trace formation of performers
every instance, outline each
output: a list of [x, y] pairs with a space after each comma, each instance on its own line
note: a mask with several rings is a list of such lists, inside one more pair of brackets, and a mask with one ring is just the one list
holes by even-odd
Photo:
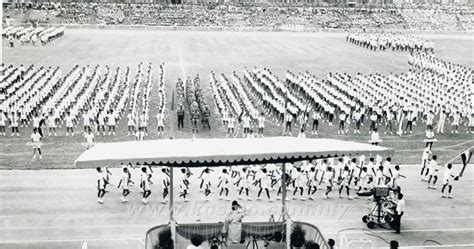
[[[76, 132], [76, 127], [82, 124], [87, 149], [94, 144], [94, 134], [106, 136], [115, 136], [118, 124], [125, 115], [125, 111], [128, 104], [127, 122], [129, 135], [135, 135], [139, 141], [147, 134], [147, 127], [150, 105], [150, 95], [153, 84], [153, 70], [151, 62], [145, 70], [143, 63], [139, 63], [135, 77], [132, 82], [130, 66], [123, 69], [119, 67], [113, 70], [107, 66], [85, 67], [76, 66], [63, 77], [60, 67], [37, 68], [33, 65], [27, 68], [22, 65], [18, 68], [11, 66], [6, 67], [2, 64], [2, 81], [0, 87], [0, 135], [6, 136], [6, 126], [11, 127], [11, 136], [20, 136], [20, 128], [32, 126], [39, 138], [32, 142], [34, 148], [40, 148], [40, 140], [44, 135], [53, 136], [58, 136], [58, 128], [65, 126], [65, 136], [74, 136]], [[158, 110], [157, 119], [165, 112], [164, 65], [160, 65], [158, 92]]]
[[[400, 165], [393, 165], [390, 157], [384, 158], [378, 155], [367, 158], [364, 154], [353, 158], [345, 157], [320, 159], [295, 163], [275, 164], [224, 166], [213, 168], [206, 167], [191, 171], [189, 168], [179, 168], [179, 173], [175, 171], [175, 186], [180, 186], [176, 198], [188, 203], [191, 195], [200, 195], [201, 200], [205, 202], [213, 198], [229, 201], [236, 198], [252, 201], [255, 197], [257, 201], [263, 200], [272, 201], [282, 199], [283, 186], [285, 186], [287, 201], [300, 199], [301, 201], [314, 200], [320, 192], [325, 200], [330, 198], [333, 191], [337, 193], [339, 198], [346, 198], [350, 200], [358, 197], [357, 193], [370, 191], [375, 187], [385, 186], [391, 188], [394, 196], [401, 192], [400, 179], [405, 177], [401, 172]], [[117, 187], [122, 190], [121, 199], [122, 203], [126, 203], [132, 188], [136, 185], [141, 194], [143, 203], [147, 204], [152, 191], [152, 185], [156, 184], [163, 204], [167, 203], [167, 198], [170, 192], [170, 167], [164, 167], [154, 168], [146, 164], [142, 165], [122, 164], [121, 173]], [[427, 181], [428, 189], [437, 189], [436, 185], [441, 179], [441, 198], [452, 198], [453, 182], [459, 180], [462, 173], [457, 174], [453, 173], [453, 165], [449, 162], [444, 165], [437, 163], [438, 155], [433, 155], [430, 144], [423, 150], [420, 176], [422, 181]], [[98, 203], [102, 203], [108, 185], [112, 182], [111, 178], [112, 174], [107, 167], [98, 167], [97, 171]], [[140, 175], [138, 184], [133, 179], [137, 169]]]
[[180, 78], [176, 84], [177, 100], [177, 110], [178, 130], [184, 129], [185, 109], [185, 104], [188, 108], [188, 109], [192, 126], [192, 132], [193, 138], [198, 133], [199, 129], [199, 121], [201, 121], [202, 127], [205, 130], [211, 130], [210, 123], [210, 119], [211, 111], [206, 98], [200, 85], [200, 80], [199, 75], [196, 75], [193, 81], [189, 76], [186, 80], [186, 85]]
[[384, 51], [388, 49], [392, 49], [392, 51], [403, 51], [433, 53], [434, 51], [434, 42], [413, 36], [405, 34], [397, 33], [375, 33], [355, 32], [347, 34], [346, 41], [373, 51]]
[[19, 40], [22, 45], [30, 43], [33, 45], [39, 44], [44, 45], [51, 42], [56, 39], [64, 35], [64, 31], [65, 31], [64, 27], [55, 28], [55, 27], [46, 28], [42, 27], [33, 27], [13, 26], [9, 26], [2, 30], [2, 37], [8, 39], [11, 48], [13, 48], [16, 40]]
[[[413, 133], [413, 126], [424, 123], [427, 138], [434, 139], [434, 135], [449, 131], [453, 133], [465, 132], [469, 134], [474, 133], [474, 121], [473, 96], [469, 90], [472, 86], [472, 69], [461, 65], [448, 62], [426, 53], [414, 53], [409, 55], [409, 64], [411, 68], [407, 73], [384, 75], [378, 73], [350, 75], [343, 73], [329, 73], [325, 79], [319, 78], [307, 71], [298, 73], [287, 71], [284, 79], [280, 79], [268, 69], [244, 70], [242, 77], [235, 72], [229, 77], [224, 74], [218, 76], [212, 71], [210, 77], [210, 86], [217, 113], [228, 137], [234, 137], [241, 134], [245, 137], [263, 136], [267, 125], [283, 125], [285, 135], [292, 135], [296, 127], [298, 137], [305, 137], [310, 130], [311, 135], [317, 135], [322, 124], [326, 124], [329, 129], [337, 129], [337, 134], [360, 134], [365, 125], [373, 140], [381, 141], [379, 132], [385, 135]], [[0, 85], [0, 135], [5, 136], [9, 127], [12, 135], [19, 136], [22, 127], [35, 128], [41, 137], [45, 128], [49, 136], [57, 136], [61, 126], [65, 125], [65, 136], [72, 136], [77, 132], [75, 127], [82, 125], [87, 147], [93, 146], [94, 134], [115, 136], [122, 117], [127, 117], [128, 135], [143, 141], [148, 135], [148, 129], [150, 108], [156, 112], [158, 135], [163, 135], [166, 121], [170, 115], [166, 110], [166, 95], [164, 79], [164, 65], [160, 65], [158, 88], [158, 105], [150, 107], [150, 95], [153, 85], [153, 67], [139, 63], [134, 79], [130, 67], [112, 69], [107, 66], [75, 66], [64, 76], [60, 67], [12, 66], [1, 65], [2, 78]], [[210, 129], [210, 119], [211, 111], [200, 85], [200, 79], [198, 74], [194, 79], [188, 78], [185, 83], [179, 79], [176, 87], [178, 128], [183, 130], [185, 109], [189, 110], [193, 136], [198, 132], [199, 119], [204, 129]]]
[[228, 131], [228, 136], [236, 133], [237, 123], [243, 127], [243, 136], [248, 136], [254, 127], [263, 132], [266, 116], [271, 118], [270, 122], [285, 126], [285, 134], [291, 134], [293, 126], [297, 125], [299, 136], [304, 137], [307, 129], [311, 129], [311, 134], [318, 134], [318, 128], [323, 122], [332, 127], [336, 121], [338, 134], [347, 134], [351, 128], [354, 134], [360, 134], [363, 126], [368, 125], [368, 129], [371, 134], [377, 130], [383, 131], [385, 135], [413, 133], [413, 127], [420, 123], [425, 123], [426, 131], [433, 130], [437, 133], [444, 133], [449, 123], [451, 127], [451, 133], [459, 133], [459, 127], [464, 126], [467, 133], [474, 133], [474, 121], [473, 96], [467, 90], [472, 86], [472, 69], [445, 61], [425, 53], [409, 55], [410, 72], [398, 75], [392, 74], [385, 76], [377, 73], [366, 75], [360, 73], [354, 76], [343, 73], [329, 73], [326, 79], [321, 79], [306, 71], [298, 74], [288, 71], [284, 80], [280, 80], [268, 69], [244, 70], [242, 79], [234, 72], [230, 80], [223, 74], [219, 78], [212, 72], [210, 76], [210, 85], [216, 105], [224, 126]]
[[[330, 198], [333, 190], [338, 193], [339, 198], [347, 198], [351, 200], [357, 197], [356, 192], [369, 190], [376, 186], [386, 186], [393, 188], [396, 192], [400, 192], [400, 178], [404, 177], [400, 172], [400, 166], [391, 164], [391, 158], [383, 159], [379, 156], [368, 158], [362, 155], [357, 158], [334, 158], [305, 161], [293, 164], [285, 163], [285, 174], [287, 195], [287, 199], [312, 200], [316, 198], [317, 193], [321, 193], [325, 199]], [[271, 202], [282, 197], [282, 164], [267, 164], [263, 165], [256, 165], [208, 168], [201, 169], [199, 175], [187, 168], [181, 168], [178, 176], [174, 178], [179, 188], [178, 199], [187, 202], [192, 194], [201, 195], [203, 201], [209, 201], [212, 196], [229, 201], [231, 196], [250, 201], [254, 199], [259, 200], [267, 200]], [[122, 189], [121, 201], [125, 203], [132, 187], [136, 185], [142, 194], [142, 201], [146, 205], [152, 192], [152, 185], [157, 184], [162, 203], [166, 203], [170, 185], [170, 171], [168, 167], [153, 168], [148, 165], [137, 166], [140, 172], [140, 176], [134, 176], [133, 165], [122, 165], [122, 170], [117, 187]], [[111, 173], [106, 167], [97, 168], [98, 203], [102, 203], [108, 185], [112, 182]], [[192, 185], [193, 190], [199, 189], [200, 194], [190, 190]], [[139, 183], [132, 180], [139, 178]]]

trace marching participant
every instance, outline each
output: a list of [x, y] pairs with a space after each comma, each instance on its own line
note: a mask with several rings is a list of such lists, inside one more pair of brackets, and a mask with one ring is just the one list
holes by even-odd
[[326, 169], [326, 170], [321, 177], [320, 185], [323, 181], [323, 177], [324, 177], [324, 181], [326, 185], [326, 191], [324, 195], [324, 198], [327, 199], [329, 198], [329, 194], [332, 190], [334, 186], [335, 173], [333, 169], [328, 165]]
[[361, 111], [358, 109], [353, 113], [352, 117], [355, 123], [355, 128], [353, 132], [355, 134], [360, 134], [360, 128], [362, 121], [361, 122], [362, 115]]
[[307, 176], [307, 184], [306, 184], [308, 187], [308, 195], [310, 200], [314, 200], [313, 196], [314, 196], [317, 190], [317, 172], [315, 166], [311, 167], [309, 172]]
[[377, 123], [378, 117], [376, 113], [376, 112], [373, 111], [369, 118], [370, 120], [371, 121], [369, 130], [371, 134], [377, 127]]
[[204, 188], [204, 201], [209, 201], [208, 197], [211, 193], [210, 186], [211, 188], [210, 175], [210, 169], [206, 167], [202, 172], [200, 178], [202, 179], [200, 189]]
[[239, 195], [239, 199], [242, 199], [242, 193], [245, 189], [246, 197], [247, 195], [247, 200], [250, 201], [253, 199], [249, 197], [250, 180], [249, 177], [250, 177], [246, 167], [243, 167], [239, 176], [239, 178], [238, 182], [240, 185]]
[[474, 112], [472, 112], [470, 116], [468, 118], [468, 128], [466, 132], [467, 133], [469, 133], [474, 134]]
[[440, 112], [437, 126], [437, 133], [444, 133], [444, 127], [446, 119], [446, 117], [447, 115], [445, 110], [444, 109]]
[[21, 127], [27, 127], [28, 121], [28, 114], [23, 105], [21, 105], [20, 108], [20, 117]]
[[0, 110], [0, 134], [4, 136], [6, 135], [5, 129], [7, 120], [7, 118], [3, 112], [3, 110]]
[[389, 156], [383, 163], [384, 174], [385, 178], [385, 185], [389, 185], [387, 184], [390, 183], [392, 179], [394, 174], [393, 173], [391, 163], [391, 159]]
[[18, 137], [19, 135], [19, 128], [18, 130], [19, 122], [19, 118], [16, 113], [17, 112], [12, 112], [10, 119], [10, 125], [12, 133], [11, 136], [14, 136], [15, 132]]
[[133, 135], [135, 133], [136, 119], [136, 118], [131, 110], [129, 110], [129, 113], [127, 115], [127, 120], [128, 132], [127, 136]]
[[[439, 166], [436, 160], [437, 160], [437, 155], [433, 155], [431, 161], [428, 166], [429, 166], [428, 172], [429, 176], [428, 181], [428, 188], [431, 189], [436, 189], [437, 187], [435, 185], [438, 179], [438, 176]], [[430, 186], [431, 182], [432, 178], [433, 180], [432, 186]]]
[[84, 110], [83, 117], [83, 124], [84, 132], [86, 132], [91, 129], [91, 122], [92, 118], [88, 110], [86, 110], [88, 109]]
[[230, 112], [229, 117], [227, 121], [227, 133], [226, 137], [229, 137], [229, 135], [233, 137], [235, 133], [235, 121], [236, 123], [235, 117], [234, 119], [232, 112], [231, 114]]
[[74, 128], [74, 122], [75, 118], [71, 116], [69, 111], [68, 111], [64, 121], [66, 125], [66, 136], [69, 136], [70, 133], [72, 137], [73, 135], [74, 137], [74, 131], [73, 126]]
[[103, 204], [103, 197], [104, 197], [106, 192], [105, 190], [106, 180], [104, 177], [103, 170], [101, 167], [97, 167], [96, 169], [97, 173], [97, 183], [98, 195], [97, 193], [98, 201], [96, 201], [100, 204]]
[[179, 181], [179, 186], [181, 190], [181, 192], [178, 196], [178, 198], [183, 196], [184, 202], [188, 202], [190, 200], [187, 198], [189, 194], [189, 183], [188, 176], [186, 168], [182, 168], [181, 171], [181, 173]]
[[158, 135], [164, 135], [164, 129], [165, 115], [164, 111], [160, 110], [159, 110], [156, 117], [157, 119]]
[[384, 134], [387, 134], [388, 131], [392, 136], [393, 134], [393, 124], [394, 120], [392, 109], [388, 109], [386, 112], [385, 123], [385, 129]]
[[[443, 177], [443, 186], [441, 190], [441, 196], [442, 198], [446, 198], [446, 197], [451, 199], [454, 197], [451, 195], [452, 189], [452, 185], [453, 181], [455, 181], [459, 179], [459, 177], [452, 174], [452, 164], [448, 164], [444, 170]], [[448, 196], [445, 196], [444, 192], [447, 186], [448, 188]]]
[[262, 112], [258, 118], [258, 136], [263, 137], [263, 135], [265, 124], [265, 116], [263, 112]]
[[145, 133], [142, 127], [139, 127], [135, 134], [135, 137], [137, 141], [143, 141], [145, 137]]
[[117, 187], [119, 190], [121, 186], [123, 191], [121, 197], [122, 204], [129, 201], [125, 198], [130, 194], [129, 186], [130, 180], [130, 173], [127, 167], [125, 165], [122, 170], [123, 172], [120, 180]]
[[422, 166], [420, 174], [422, 182], [423, 181], [427, 181], [427, 179], [426, 178], [429, 172], [429, 170], [428, 166], [430, 157], [432, 153], [431, 154], [431, 149], [428, 145], [423, 151], [422, 156]]
[[451, 133], [459, 133], [458, 130], [458, 128], [460, 124], [461, 116], [462, 116], [460, 112], [459, 111], [455, 111], [457, 112], [453, 115], [453, 120], [451, 124], [452, 128]]
[[398, 192], [401, 192], [400, 185], [400, 177], [405, 178], [407, 177], [405, 176], [400, 174], [400, 167], [399, 165], [395, 165], [394, 170], [395, 168], [393, 175], [392, 180], [393, 178], [392, 186], [393, 188], [398, 190]]
[[383, 167], [381, 164], [378, 168], [378, 169], [375, 173], [375, 185], [378, 186], [383, 186], [384, 184], [384, 180]]
[[349, 167], [345, 165], [340, 179], [338, 185], [340, 185], [339, 192], [339, 198], [342, 198], [342, 191], [345, 187], [347, 195], [347, 196], [349, 200], [351, 200], [353, 199], [350, 195], [349, 181], [350, 175]]
[[247, 137], [247, 133], [248, 135], [250, 131], [250, 120], [251, 120], [249, 115], [246, 111], [243, 116], [242, 119], [243, 133], [242, 137]]
[[89, 149], [93, 147], [94, 145], [94, 135], [91, 131], [90, 128], [84, 135], [84, 136], [86, 140], [86, 149]]
[[257, 182], [259, 183], [259, 188], [260, 188], [257, 196], [257, 200], [260, 200], [260, 196], [263, 191], [264, 189], [265, 191], [269, 201], [271, 202], [273, 201], [270, 196], [269, 185], [269, 178], [267, 174], [267, 170], [264, 168], [262, 168], [260, 173], [256, 181]]
[[112, 133], [112, 136], [115, 136], [116, 126], [116, 121], [117, 123], [116, 117], [112, 110], [109, 110], [109, 111], [106, 117], [107, 118], [108, 132], [109, 137]]
[[145, 136], [149, 135], [147, 133], [147, 125], [148, 119], [146, 115], [146, 113], [147, 112], [143, 111], [139, 118], [139, 127], [144, 132]]
[[296, 171], [294, 171], [292, 176], [295, 186], [293, 194], [293, 199], [297, 199], [296, 195], [299, 189], [300, 193], [300, 200], [304, 201], [307, 200], [303, 197], [304, 187], [303, 189], [304, 183], [304, 178], [306, 178], [304, 174], [302, 172], [301, 168], [296, 168]]
[[[150, 180], [150, 176], [147, 171], [147, 167], [146, 166], [142, 166], [144, 167], [141, 167], [141, 187], [143, 191], [142, 200], [143, 203], [145, 204], [149, 203], [148, 202], [147, 198], [151, 195]], [[165, 198], [164, 196], [163, 199]]]
[[219, 181], [218, 188], [220, 188], [219, 199], [222, 200], [222, 195], [225, 190], [225, 199], [228, 201], [230, 201], [229, 197], [228, 199], [229, 190], [228, 186], [230, 179], [229, 180], [229, 175], [226, 168], [223, 169], [221, 174], [218, 178]]
[[339, 121], [338, 134], [345, 134], [345, 124], [347, 116], [345, 112], [343, 110], [339, 116]]
[[317, 135], [318, 134], [317, 130], [318, 132], [319, 120], [321, 119], [321, 115], [319, 111], [314, 110], [312, 116], [313, 121], [312, 128], [312, 133], [313, 135]]
[[[99, 113], [97, 115], [97, 136], [101, 135], [100, 134], [100, 131], [102, 131], [102, 135], [105, 136], [105, 122], [107, 118], [107, 116], [103, 110], [99, 110]], [[109, 134], [110, 136], [110, 131]]]
[[356, 190], [360, 188], [359, 182], [359, 178], [361, 173], [361, 167], [360, 169], [357, 165], [357, 160], [356, 158], [352, 158], [348, 164], [349, 170], [349, 176], [348, 185], [351, 185], [352, 182], [352, 180]]
[[371, 133], [371, 137], [369, 142], [373, 145], [378, 145], [382, 140], [381, 141], [380, 136], [377, 128], [374, 128]]
[[56, 116], [52, 113], [54, 112], [50, 112], [47, 118], [48, 126], [49, 129], [48, 136], [52, 136], [51, 135], [53, 132], [54, 136], [57, 136], [56, 129]]
[[[162, 190], [162, 203], [164, 204], [168, 203], [167, 202], [166, 198], [169, 193], [170, 178], [166, 167], [163, 167], [161, 170], [160, 176], [159, 177], [160, 183]], [[150, 177], [151, 179], [151, 174]], [[172, 168], [171, 169], [172, 171]]]
[[298, 138], [306, 138], [305, 130], [306, 130], [307, 123], [309, 119], [309, 114], [308, 112], [304, 112], [304, 113], [300, 115], [300, 121], [299, 119], [300, 124], [300, 128], [298, 136]]
[[32, 159], [33, 161], [36, 157], [36, 152], [38, 152], [39, 159], [42, 159], [41, 150], [41, 140], [42, 136], [37, 132], [37, 128], [35, 128], [34, 127], [33, 132], [30, 137], [32, 141], [33, 151], [33, 155]]
[[288, 111], [286, 115], [285, 116], [285, 134], [288, 133], [291, 137], [292, 133], [291, 132], [293, 119], [293, 115]]

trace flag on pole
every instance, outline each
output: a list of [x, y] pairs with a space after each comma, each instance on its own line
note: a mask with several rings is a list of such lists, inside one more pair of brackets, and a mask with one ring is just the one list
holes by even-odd
[[463, 166], [459, 175], [461, 178], [463, 175], [463, 173], [472, 156], [474, 149], [474, 147], [471, 147], [471, 148], [463, 152], [460, 157], [461, 157], [462, 162]]

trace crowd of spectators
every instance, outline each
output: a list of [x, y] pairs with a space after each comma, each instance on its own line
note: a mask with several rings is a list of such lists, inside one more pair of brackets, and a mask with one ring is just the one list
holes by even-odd
[[458, 29], [459, 27], [458, 21], [456, 15], [452, 13], [449, 13], [433, 9], [407, 9], [409, 10], [404, 10], [400, 13], [406, 21], [410, 28], [422, 30], [449, 30]]
[[327, 28], [350, 29], [354, 28], [361, 29], [386, 28], [426, 30], [473, 30], [473, 9], [465, 6], [461, 8], [433, 6], [404, 6], [404, 8], [396, 8], [392, 6], [387, 6], [383, 8], [355, 8], [299, 6], [261, 5], [177, 5], [130, 3], [132, 4], [114, 3], [62, 3], [52, 5], [47, 8], [41, 7], [35, 10], [43, 11], [51, 17], [49, 21], [67, 24], [122, 24], [145, 25], [175, 26], [216, 27], [263, 27], [276, 28], [284, 26], [298, 25], [307, 28]]
[[109, 4], [103, 4], [105, 5], [96, 7], [97, 14], [97, 18], [98, 18], [100, 23], [101, 22], [107, 24], [122, 24], [125, 18], [123, 8], [121, 5]]

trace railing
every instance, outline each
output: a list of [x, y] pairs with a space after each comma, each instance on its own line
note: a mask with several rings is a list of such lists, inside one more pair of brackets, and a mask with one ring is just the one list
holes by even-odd
[[[171, 31], [221, 31], [244, 32], [297, 32], [320, 33], [344, 33], [356, 31], [361, 31], [361, 28], [342, 29], [307, 27], [301, 25], [281, 27], [254, 27], [236, 26], [232, 27], [220, 26], [160, 26], [138, 25], [108, 25], [86, 24], [45, 24], [46, 27], [58, 27], [62, 26], [68, 29], [102, 29], [125, 30], [148, 30]], [[408, 34], [423, 34], [446, 35], [472, 35], [474, 31], [469, 31], [431, 30], [400, 29], [375, 29], [366, 29], [366, 32], [396, 32]]]
[[[262, 249], [265, 242], [265, 238], [269, 238], [275, 234], [275, 232], [280, 232], [283, 236], [283, 243], [286, 243], [285, 235], [287, 229], [285, 223], [254, 222], [252, 223], [242, 223], [242, 243], [238, 244], [231, 244], [227, 242], [225, 237], [222, 236], [222, 232], [224, 223], [210, 223], [180, 224], [176, 226], [176, 234], [175, 249], [182, 249], [191, 244], [190, 239], [194, 234], [200, 235], [204, 239], [203, 246], [205, 248], [209, 248], [211, 244], [219, 244], [221, 248], [247, 248], [250, 246], [257, 246]], [[324, 237], [318, 228], [311, 224], [302, 222], [292, 222], [292, 227], [300, 225], [305, 232], [305, 240], [318, 243], [321, 249], [330, 249]], [[145, 246], [146, 249], [155, 249], [160, 243], [160, 236], [164, 236], [164, 233], [170, 232], [170, 225], [160, 225], [152, 228], [147, 232]]]

